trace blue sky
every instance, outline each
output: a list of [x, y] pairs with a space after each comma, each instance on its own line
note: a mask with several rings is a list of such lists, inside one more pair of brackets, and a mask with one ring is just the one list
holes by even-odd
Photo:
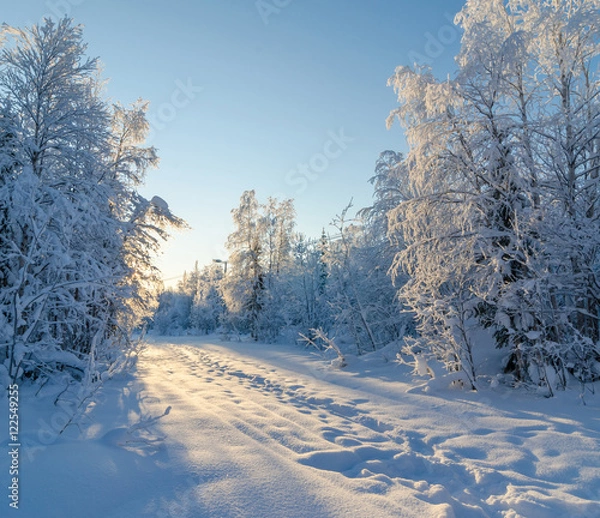
[[205, 265], [215, 258], [225, 258], [224, 242], [232, 229], [230, 213], [244, 190], [255, 189], [261, 201], [270, 196], [294, 198], [299, 232], [316, 237], [352, 198], [357, 209], [370, 204], [372, 189], [368, 183], [381, 150], [406, 150], [401, 127], [386, 129], [384, 120], [397, 103], [392, 89], [385, 85], [396, 66], [425, 60], [441, 78], [453, 72], [460, 35], [450, 22], [464, 0], [368, 0], [172, 0], [31, 0], [3, 5], [2, 21], [17, 27], [39, 22], [44, 15], [69, 15], [84, 26], [89, 55], [101, 57], [109, 98], [127, 104], [141, 97], [150, 101], [151, 143], [159, 149], [161, 168], [150, 173], [142, 194], [163, 196], [177, 215], [186, 219], [193, 229], [173, 236], [158, 264], [167, 280], [191, 269], [196, 260]]

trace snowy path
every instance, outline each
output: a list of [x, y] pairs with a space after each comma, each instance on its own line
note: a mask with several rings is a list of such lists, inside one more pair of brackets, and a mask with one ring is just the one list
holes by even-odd
[[[173, 404], [173, 412], [163, 424], [163, 431], [170, 437], [179, 439], [178, 462], [195, 466], [198, 484], [192, 484], [187, 502], [194, 511], [189, 515], [222, 517], [233, 516], [263, 517], [330, 516], [375, 517], [397, 516], [403, 508], [409, 516], [424, 515], [426, 506], [404, 490], [392, 498], [387, 497], [388, 481], [352, 481], [360, 475], [359, 466], [370, 461], [385, 462], [401, 451], [402, 438], [395, 440], [387, 434], [387, 426], [361, 414], [359, 407], [365, 396], [348, 399], [317, 396], [306, 391], [307, 380], [292, 372], [246, 358], [233, 357], [218, 348], [199, 349], [183, 346], [151, 349], [140, 372], [144, 379], [152, 380], [147, 389], [152, 393], [161, 394], [161, 404]], [[338, 471], [357, 472], [341, 478]]]
[[[140, 358], [136, 378], [110, 382], [93, 412], [85, 440], [62, 439], [41, 450], [24, 465], [22, 509], [18, 516], [159, 517], [263, 518], [326, 517], [378, 518], [393, 517], [600, 517], [600, 425], [597, 397], [586, 407], [576, 407], [575, 392], [550, 400], [512, 394], [510, 399], [488, 390], [487, 394], [443, 390], [429, 392], [399, 379], [409, 380], [397, 366], [377, 359], [354, 361], [343, 371], [329, 371], [305, 351], [292, 347], [210, 343], [187, 338], [151, 344]], [[124, 448], [117, 446], [118, 428], [137, 421], [141, 415], [159, 415], [169, 404], [173, 410], [154, 428], [166, 437], [163, 447]]]

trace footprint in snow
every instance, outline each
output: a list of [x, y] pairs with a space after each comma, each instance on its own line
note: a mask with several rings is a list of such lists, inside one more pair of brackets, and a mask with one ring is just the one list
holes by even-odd
[[352, 468], [362, 461], [361, 459], [356, 453], [351, 450], [340, 450], [338, 451], [323, 451], [313, 452], [304, 456], [299, 459], [300, 463], [314, 468], [326, 471], [340, 472], [341, 473]]

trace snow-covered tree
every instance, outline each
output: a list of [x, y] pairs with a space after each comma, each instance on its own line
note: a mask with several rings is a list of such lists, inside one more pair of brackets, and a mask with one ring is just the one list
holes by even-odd
[[287, 278], [291, 288], [287, 311], [288, 316], [287, 327], [295, 340], [300, 334], [311, 335], [311, 329], [321, 329], [326, 332], [330, 332], [331, 324], [331, 309], [326, 296], [328, 277], [329, 273], [326, 261], [326, 255], [329, 241], [324, 229], [321, 237], [317, 239], [309, 239], [300, 234], [296, 236], [293, 254], [293, 266]]
[[329, 275], [325, 294], [329, 305], [332, 324], [336, 329], [336, 334], [347, 337], [355, 347], [359, 354], [376, 350], [404, 336], [412, 328], [411, 317], [402, 313], [402, 307], [398, 302], [396, 289], [389, 274], [396, 247], [392, 246], [387, 236], [387, 225], [384, 218], [380, 219], [383, 210], [380, 206], [380, 200], [376, 200], [375, 206], [361, 210], [357, 218], [349, 219], [347, 215], [350, 205], [333, 222], [336, 232], [335, 237], [329, 242], [324, 259], [328, 267]]
[[490, 0], [468, 1], [456, 20], [464, 30], [457, 78], [439, 82], [429, 70], [400, 67], [390, 81], [402, 105], [391, 113], [389, 123], [396, 117], [406, 126], [410, 151], [405, 162], [414, 197], [399, 204], [392, 214], [393, 228], [402, 233], [408, 245], [397, 257], [395, 269], [411, 275], [402, 294], [417, 314], [422, 338], [420, 347], [443, 359], [450, 368], [463, 369], [473, 384], [476, 377], [474, 330], [484, 325], [493, 329], [498, 347], [508, 347], [508, 367], [519, 380], [551, 386], [554, 373], [564, 386], [567, 369], [584, 379], [592, 379], [598, 354], [598, 312], [596, 287], [598, 227], [594, 215], [597, 203], [599, 106], [598, 45], [600, 30], [598, 1]]
[[228, 239], [227, 246], [229, 253], [229, 270], [222, 283], [224, 299], [228, 309], [229, 324], [240, 332], [249, 332], [253, 339], [275, 339], [285, 322], [285, 318], [282, 311], [285, 307], [286, 290], [283, 281], [291, 264], [293, 244], [294, 211], [292, 202], [288, 200], [280, 202], [270, 198], [266, 204], [259, 204], [254, 190], [244, 192], [241, 198], [239, 207], [232, 211], [235, 229]]
[[223, 293], [231, 319], [231, 323], [239, 332], [250, 332], [254, 339], [258, 339], [260, 313], [264, 303], [265, 277], [263, 240], [265, 229], [265, 223], [254, 191], [245, 191], [241, 197], [239, 208], [231, 210], [236, 230], [228, 237], [227, 247], [229, 251], [229, 270], [227, 278], [223, 281]]
[[139, 147], [147, 130], [142, 111], [135, 106], [130, 110], [110, 106], [102, 99], [97, 60], [86, 58], [81, 29], [65, 19], [57, 23], [48, 20], [29, 29], [2, 28], [6, 41], [0, 53], [0, 103], [2, 107], [0, 137], [0, 266], [2, 289], [0, 293], [0, 356], [11, 378], [45, 376], [62, 369], [80, 377], [100, 361], [110, 361], [127, 343], [132, 328], [148, 310], [149, 293], [143, 290], [140, 276], [148, 278], [151, 256], [168, 224], [182, 224], [170, 212], [163, 201], [148, 202], [134, 190], [147, 168], [156, 164], [154, 151]]
[[158, 305], [152, 319], [152, 329], [162, 336], [178, 336], [188, 334], [190, 329], [191, 321], [191, 315], [193, 300], [191, 296], [182, 291], [181, 286], [176, 289], [166, 289], [158, 296]]
[[224, 269], [219, 265], [213, 264], [204, 268], [198, 272], [195, 288], [195, 291], [190, 312], [190, 327], [193, 331], [205, 334], [215, 332], [221, 325], [226, 309], [221, 292], [221, 284], [224, 274]]
[[158, 157], [154, 147], [144, 147], [144, 142], [150, 128], [146, 118], [148, 103], [139, 100], [127, 108], [117, 103], [111, 106], [109, 149], [101, 182], [111, 188], [110, 214], [119, 224], [120, 247], [117, 251], [119, 262], [123, 265], [124, 276], [119, 282], [120, 296], [114, 299], [114, 311], [120, 328], [126, 330], [134, 328], [143, 319], [151, 315], [156, 306], [160, 274], [152, 261], [160, 249], [161, 243], [168, 238], [168, 229], [185, 227], [185, 223], [172, 214], [166, 201], [156, 195], [148, 201], [138, 193], [137, 189], [143, 182], [148, 171], [158, 165]]

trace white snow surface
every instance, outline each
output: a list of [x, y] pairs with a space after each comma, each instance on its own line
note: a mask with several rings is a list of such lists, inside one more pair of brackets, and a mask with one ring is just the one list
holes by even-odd
[[[265, 518], [324, 517], [378, 518], [393, 517], [600, 517], [600, 395], [586, 395], [584, 405], [576, 390], [565, 391], [550, 399], [532, 393], [518, 392], [495, 383], [474, 392], [414, 381], [406, 367], [393, 362], [393, 350], [350, 359], [346, 368], [337, 371], [309, 351], [296, 346], [222, 342], [218, 339], [185, 338], [151, 339], [132, 374], [106, 381], [78, 427], [71, 426], [60, 437], [56, 433], [66, 415], [23, 385], [20, 395], [20, 510], [9, 509], [6, 496], [0, 515], [32, 518], [233, 517]], [[1, 455], [0, 481], [6, 489], [9, 485], [7, 454]], [[170, 407], [168, 415], [140, 427], [140, 421], [160, 416]], [[1, 430], [8, 430], [6, 410], [0, 418]], [[2, 441], [3, 451], [9, 451], [8, 440]]]

